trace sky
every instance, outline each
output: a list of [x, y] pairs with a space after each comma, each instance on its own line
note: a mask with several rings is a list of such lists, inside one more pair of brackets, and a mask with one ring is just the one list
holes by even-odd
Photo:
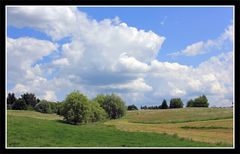
[[85, 94], [90, 98], [94, 98], [98, 94], [108, 94], [115, 93], [122, 97], [127, 104], [144, 105], [160, 105], [165, 98], [168, 102], [172, 98], [181, 97], [185, 105], [189, 99], [193, 99], [203, 94], [207, 96], [210, 106], [231, 106], [233, 101], [233, 11], [231, 7], [62, 7], [47, 7], [24, 6], [20, 7], [7, 7], [7, 92], [13, 92], [18, 96], [26, 92], [34, 92], [38, 98], [53, 101], [62, 101], [68, 93], [77, 90]]

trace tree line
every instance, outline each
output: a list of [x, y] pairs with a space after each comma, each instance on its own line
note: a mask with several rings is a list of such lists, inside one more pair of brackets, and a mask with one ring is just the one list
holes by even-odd
[[34, 110], [38, 112], [45, 113], [55, 113], [63, 117], [63, 119], [66, 123], [75, 124], [80, 124], [101, 121], [107, 119], [116, 119], [121, 117], [125, 115], [127, 107], [125, 106], [125, 102], [118, 96], [116, 94], [106, 95], [101, 94], [96, 96], [94, 99], [88, 99], [88, 97], [78, 91], [74, 91], [68, 94], [63, 102], [52, 102], [45, 100], [41, 100], [36, 98], [35, 94], [31, 93], [27, 93], [23, 94], [20, 98], [16, 98], [14, 93], [8, 93], [7, 102], [7, 108], [15, 110]]
[[[161, 105], [150, 106], [146, 106], [146, 105], [140, 107], [140, 109], [152, 109], [150, 110], [155, 109], [166, 109], [179, 108], [183, 108], [184, 105], [182, 100], [180, 99], [182, 98], [172, 98], [170, 101], [169, 107], [166, 100], [165, 99], [163, 100]], [[186, 107], [209, 107], [209, 105], [207, 97], [204, 95], [202, 95], [194, 99], [190, 99], [187, 103]], [[130, 105], [132, 106], [128, 106], [128, 110], [138, 110], [138, 108], [134, 105]]]
[[[106, 95], [101, 94], [97, 95], [94, 99], [89, 99], [83, 94], [78, 91], [74, 91], [68, 94], [63, 102], [52, 102], [45, 100], [41, 100], [34, 95], [36, 94], [30, 93], [26, 93], [22, 94], [19, 98], [16, 98], [14, 93], [8, 93], [7, 102], [7, 109], [20, 110], [34, 110], [38, 112], [45, 113], [55, 113], [61, 116], [63, 116], [63, 120], [68, 123], [73, 124], [77, 124], [93, 122], [101, 121], [107, 119], [116, 119], [121, 117], [125, 115], [127, 110], [139, 110], [134, 104], [127, 106], [125, 104], [121, 97], [117, 96], [116, 94]], [[157, 106], [141, 106], [141, 109], [164, 109], [179, 108], [183, 108], [183, 103], [181, 98], [172, 98], [170, 101], [169, 107], [166, 100], [164, 99], [161, 105]], [[204, 95], [198, 97], [193, 100], [192, 99], [188, 101], [186, 107], [208, 107], [209, 105], [207, 97]]]

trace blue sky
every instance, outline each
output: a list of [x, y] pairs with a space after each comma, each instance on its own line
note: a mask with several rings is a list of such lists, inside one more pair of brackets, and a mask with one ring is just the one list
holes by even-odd
[[[215, 72], [208, 72], [205, 76], [212, 77], [211, 83], [213, 91], [207, 92], [208, 86], [203, 84], [210, 84], [203, 79], [197, 78], [197, 73], [193, 76], [189, 76], [189, 80], [196, 88], [194, 92], [188, 92], [182, 84], [174, 86], [176, 81], [176, 83], [186, 82], [175, 79], [167, 80], [167, 75], [163, 77], [159, 77], [159, 80], [166, 82], [158, 86], [160, 87], [176, 88], [172, 95], [168, 95], [152, 85], [158, 81], [154, 75], [150, 75], [155, 68], [154, 64], [159, 67], [157, 71], [166, 71], [170, 76], [173, 67], [179, 67], [179, 73], [183, 73], [186, 65], [187, 73], [191, 72], [202, 72], [207, 73], [206, 68], [201, 68], [206, 64], [211, 62], [217, 62], [214, 58], [224, 59], [233, 49], [231, 35], [233, 15], [231, 7], [120, 7], [79, 7], [75, 9], [70, 8], [66, 8], [67, 13], [64, 15], [64, 10], [60, 8], [56, 11], [51, 8], [47, 8], [42, 12], [37, 8], [27, 12], [26, 9], [12, 8], [8, 9], [8, 14], [7, 37], [17, 42], [22, 39], [22, 43], [28, 42], [23, 39], [29, 38], [39, 40], [44, 40], [54, 46], [54, 50], [41, 55], [36, 59], [30, 62], [29, 71], [32, 76], [46, 79], [46, 82], [56, 82], [69, 75], [69, 85], [74, 83], [88, 93], [90, 97], [99, 92], [117, 92], [130, 102], [136, 103], [138, 100], [131, 100], [132, 96], [141, 97], [143, 101], [136, 105], [144, 104], [144, 99], [156, 104], [157, 99], [174, 97], [172, 96], [182, 96], [186, 100], [202, 93], [208, 93], [212, 100], [218, 100], [214, 95], [218, 93], [217, 89], [225, 87], [223, 98], [228, 98], [231, 93], [231, 85], [229, 77], [223, 81], [217, 77], [222, 75]], [[23, 82], [12, 78], [8, 83], [8, 91], [15, 91], [20, 93], [21, 90], [32, 89]], [[64, 99], [63, 95], [74, 88], [69, 87], [64, 90], [59, 90], [55, 91], [50, 88], [48, 94], [41, 94], [38, 89], [36, 92], [44, 98], [51, 95], [56, 99]], [[98, 54], [100, 57], [107, 54], [119, 58], [119, 62], [106, 61], [106, 63], [100, 62], [94, 56]], [[102, 86], [97, 85], [93, 85], [97, 80], [102, 81], [110, 76], [103, 75], [118, 76], [121, 82], [117, 83], [118, 80], [114, 80], [108, 85], [102, 83]], [[115, 42], [102, 42], [101, 37], [105, 37], [99, 29], [106, 31], [106, 38], [113, 38], [118, 37], [121, 44], [115, 44]], [[134, 45], [123, 39], [128, 33], [136, 34], [139, 38], [133, 38]], [[135, 91], [126, 85], [142, 85], [143, 91]], [[70, 70], [76, 69], [78, 64], [89, 71], [79, 69], [79, 72], [73, 74]], [[72, 62], [77, 58], [76, 54], [85, 58], [75, 63]], [[118, 55], [113, 52], [117, 48], [129, 49], [129, 51], [116, 51]], [[18, 66], [12, 67], [8, 66], [8, 70], [13, 71]], [[102, 79], [96, 78], [97, 74], [92, 72], [98, 72]], [[119, 72], [123, 71], [120, 77], [116, 74], [115, 71]], [[13, 47], [8, 49], [15, 53], [14, 43]], [[107, 19], [112, 23], [101, 23]], [[232, 67], [228, 66], [228, 71], [232, 71]], [[213, 66], [218, 67], [223, 65], [218, 65], [214, 63]], [[110, 65], [114, 66], [112, 69], [106, 67]], [[21, 69], [15, 72], [24, 73]], [[75, 54], [71, 58], [68, 53]], [[146, 70], [138, 70], [138, 66]], [[88, 31], [87, 26], [93, 27]], [[41, 18], [36, 22], [34, 18]], [[120, 27], [118, 32], [115, 27]], [[128, 25], [123, 27], [121, 23]], [[36, 79], [32, 79], [32, 82], [36, 82]], [[226, 99], [224, 105], [228, 104]], [[46, 13], [52, 12], [49, 16]], [[135, 28], [137, 31], [133, 30], [131, 27]], [[144, 43], [139, 43], [142, 39]], [[9, 55], [14, 54], [9, 51]], [[107, 57], [102, 57], [103, 61]], [[144, 60], [145, 53], [147, 57]], [[105, 66], [103, 69], [99, 66]], [[99, 89], [93, 92], [93, 89]], [[39, 69], [38, 73], [34, 72]], [[18, 65], [20, 67], [21, 60]], [[226, 61], [219, 61], [223, 63]]]

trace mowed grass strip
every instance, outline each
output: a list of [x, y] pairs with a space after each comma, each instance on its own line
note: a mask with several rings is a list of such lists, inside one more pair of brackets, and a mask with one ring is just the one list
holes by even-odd
[[214, 126], [203, 126], [199, 127], [191, 126], [183, 126], [180, 128], [187, 129], [232, 129], [228, 127]]
[[[48, 114], [44, 114], [28, 111], [24, 111], [20, 112], [16, 111], [9, 111], [7, 119], [7, 143], [8, 147], [214, 147], [223, 146], [225, 145], [202, 143], [204, 142], [196, 142], [177, 137], [176, 135], [167, 135], [155, 133], [133, 132], [128, 132], [119, 130], [111, 126], [108, 126], [101, 123], [90, 124], [84, 125], [71, 125], [60, 122], [56, 115]], [[31, 113], [33, 118], [29, 117]], [[40, 118], [42, 116], [45, 118]]]
[[125, 118], [126, 120], [127, 118], [129, 122], [140, 123], [152, 124], [169, 123], [179, 123], [186, 122], [203, 121], [210, 120], [227, 119], [231, 119], [233, 116], [233, 109], [231, 108], [183, 108], [181, 109], [177, 109], [157, 110], [146, 110], [134, 111], [128, 112], [126, 117]]

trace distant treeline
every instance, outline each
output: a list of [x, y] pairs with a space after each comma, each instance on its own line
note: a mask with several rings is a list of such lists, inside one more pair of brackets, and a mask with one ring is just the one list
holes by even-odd
[[[125, 104], [120, 97], [115, 95], [116, 94], [108, 95], [97, 95], [97, 97], [92, 100], [89, 100], [86, 96], [82, 94], [78, 94], [78, 92], [72, 92], [70, 96], [70, 93], [63, 102], [53, 102], [45, 100], [41, 100], [38, 98], [36, 98], [35, 94], [31, 93], [24, 93], [20, 98], [16, 98], [14, 93], [8, 93], [7, 102], [7, 107], [8, 109], [19, 110], [35, 110], [39, 112], [46, 113], [55, 113], [61, 115], [62, 115], [63, 109], [64, 107], [66, 110], [67, 106], [63, 107], [63, 104], [67, 102], [67, 98], [74, 94], [75, 96], [81, 100], [80, 103], [85, 102], [90, 102], [91, 106], [92, 110], [96, 110], [94, 114], [96, 115], [99, 114], [97, 119], [104, 119], [105, 115], [105, 113], [100, 109], [103, 108], [108, 113], [108, 117], [113, 119], [118, 118], [124, 115], [126, 109], [129, 110], [138, 110], [137, 106], [133, 104], [126, 107]], [[170, 101], [169, 106], [165, 98], [162, 102], [161, 105], [151, 106], [141, 106], [140, 109], [166, 109], [179, 108], [183, 108], [184, 105], [181, 99], [182, 98], [172, 98]], [[208, 107], [209, 105], [207, 97], [206, 98], [205, 94], [194, 99], [189, 100], [187, 103], [186, 107]], [[99, 108], [99, 104], [100, 106], [102, 108]], [[70, 107], [69, 110], [71, 109]]]
[[[184, 105], [181, 99], [182, 98], [173, 98], [170, 100], [170, 104], [168, 105], [166, 100], [165, 99], [163, 100], [161, 105], [149, 106], [141, 106], [140, 109], [166, 109], [179, 108], [183, 108]], [[194, 99], [195, 100], [191, 99], [187, 102], [186, 108], [187, 107], [209, 107], [209, 105], [207, 97], [205, 95], [201, 95], [203, 96], [200, 96]], [[138, 110], [136, 109], [138, 108], [135, 108], [132, 107], [136, 105], [132, 105], [131, 108], [132, 109]]]

